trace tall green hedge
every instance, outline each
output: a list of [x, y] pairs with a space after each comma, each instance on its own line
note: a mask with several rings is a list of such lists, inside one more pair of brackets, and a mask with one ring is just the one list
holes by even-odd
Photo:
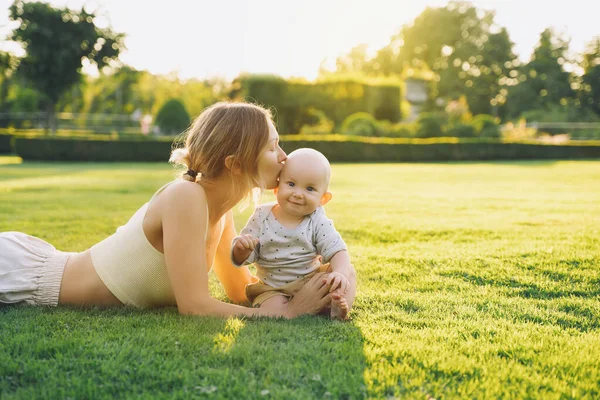
[[8, 134], [0, 134], [0, 154], [5, 154], [12, 153], [12, 148], [11, 143], [12, 135]]
[[553, 145], [526, 143], [505, 143], [498, 141], [461, 141], [455, 142], [433, 141], [417, 143], [396, 143], [353, 141], [294, 140], [293, 140], [287, 140], [282, 143], [282, 148], [288, 153], [296, 149], [306, 147], [313, 148], [321, 152], [332, 162], [407, 162], [503, 160], [552, 159], [581, 159], [600, 158], [600, 144], [581, 144]]
[[237, 79], [233, 84], [234, 89], [230, 94], [233, 98], [258, 103], [272, 109], [280, 132], [284, 134], [294, 134], [299, 133], [302, 126], [306, 124], [310, 117], [309, 109], [317, 109], [323, 112], [339, 128], [345, 117], [358, 112], [367, 112], [379, 120], [387, 120], [391, 122], [397, 122], [401, 119], [400, 108], [401, 94], [400, 85], [388, 84], [368, 84], [363, 82], [348, 80], [342, 81], [336, 80], [313, 83], [307, 83], [289, 82], [279, 77], [250, 75]]
[[[361, 140], [357, 137], [353, 140], [296, 140], [284, 138], [283, 147], [286, 152], [290, 152], [298, 148], [309, 147], [319, 150], [333, 162], [411, 162], [434, 161], [489, 160], [549, 159], [572, 159], [593, 158], [600, 159], [600, 144], [578, 144], [552, 145], [525, 143], [503, 143], [499, 141], [464, 140], [460, 141], [434, 140], [414, 142]], [[172, 140], [140, 141], [77, 140], [53, 138], [15, 138], [16, 153], [25, 160], [82, 161], [167, 161], [172, 148]]]
[[172, 140], [141, 141], [137, 140], [121, 140], [117, 141], [109, 140], [45, 138], [15, 138], [15, 153], [25, 160], [72, 161], [129, 161], [140, 162], [165, 161], [169, 159], [172, 146]]

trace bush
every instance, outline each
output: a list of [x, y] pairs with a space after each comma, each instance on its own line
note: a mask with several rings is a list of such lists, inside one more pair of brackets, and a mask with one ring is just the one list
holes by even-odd
[[358, 112], [347, 117], [343, 122], [340, 129], [341, 133], [345, 135], [356, 136], [367, 136], [365, 137], [379, 136], [379, 132], [378, 123], [373, 116], [368, 113], [362, 112]]
[[446, 131], [446, 136], [452, 137], [465, 138], [472, 138], [478, 136], [475, 128], [473, 125], [465, 123], [458, 123], [448, 127]]
[[309, 107], [306, 112], [307, 118], [308, 123], [303, 125], [300, 129], [300, 134], [329, 134], [333, 132], [334, 126], [334, 122], [327, 118], [324, 112], [313, 107]]
[[501, 138], [501, 131], [497, 119], [490, 115], [484, 114], [478, 114], [473, 119], [473, 124], [476, 130], [478, 136], [486, 138]]
[[386, 121], [378, 121], [378, 126], [381, 136], [387, 137], [398, 138], [411, 138], [415, 137], [415, 124], [411, 123], [399, 123], [393, 124]]
[[171, 134], [169, 135], [177, 134], [185, 130], [190, 125], [190, 117], [182, 102], [176, 99], [171, 99], [164, 104], [158, 112], [155, 123], [160, 129], [162, 134]]
[[417, 119], [416, 124], [416, 130], [415, 132], [416, 136], [421, 138], [438, 137], [443, 136], [443, 131], [442, 127], [447, 123], [447, 118], [440, 114], [434, 113], [421, 113]]
[[519, 120], [517, 124], [511, 123], [513, 122], [508, 122], [505, 127], [501, 133], [502, 138], [506, 140], [511, 140], [515, 141], [524, 140], [531, 140], [536, 137], [537, 131], [535, 128], [527, 128], [525, 120]]

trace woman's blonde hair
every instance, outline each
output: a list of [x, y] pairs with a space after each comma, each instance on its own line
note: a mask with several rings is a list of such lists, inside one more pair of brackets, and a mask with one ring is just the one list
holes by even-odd
[[219, 102], [205, 109], [184, 134], [185, 146], [173, 150], [169, 162], [186, 167], [181, 178], [193, 182], [201, 178], [210, 179], [218, 177], [225, 169], [225, 158], [231, 155], [242, 170], [242, 187], [238, 187], [240, 193], [247, 195], [252, 188], [260, 186], [258, 171], [258, 161], [261, 151], [267, 146], [269, 135], [268, 121], [272, 119], [270, 112], [260, 106], [248, 103], [234, 102]]

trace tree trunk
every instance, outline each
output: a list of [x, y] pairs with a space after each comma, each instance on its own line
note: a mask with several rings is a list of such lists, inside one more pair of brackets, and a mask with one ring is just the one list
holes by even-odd
[[2, 83], [0, 85], [0, 109], [3, 109], [4, 104], [8, 95], [9, 83], [9, 79], [5, 74], [2, 79]]

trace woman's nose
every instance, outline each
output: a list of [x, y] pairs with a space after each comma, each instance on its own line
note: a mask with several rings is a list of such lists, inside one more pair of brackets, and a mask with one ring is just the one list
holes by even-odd
[[283, 163], [287, 158], [287, 155], [284, 150], [280, 148], [279, 156], [278, 161], [279, 163]]

